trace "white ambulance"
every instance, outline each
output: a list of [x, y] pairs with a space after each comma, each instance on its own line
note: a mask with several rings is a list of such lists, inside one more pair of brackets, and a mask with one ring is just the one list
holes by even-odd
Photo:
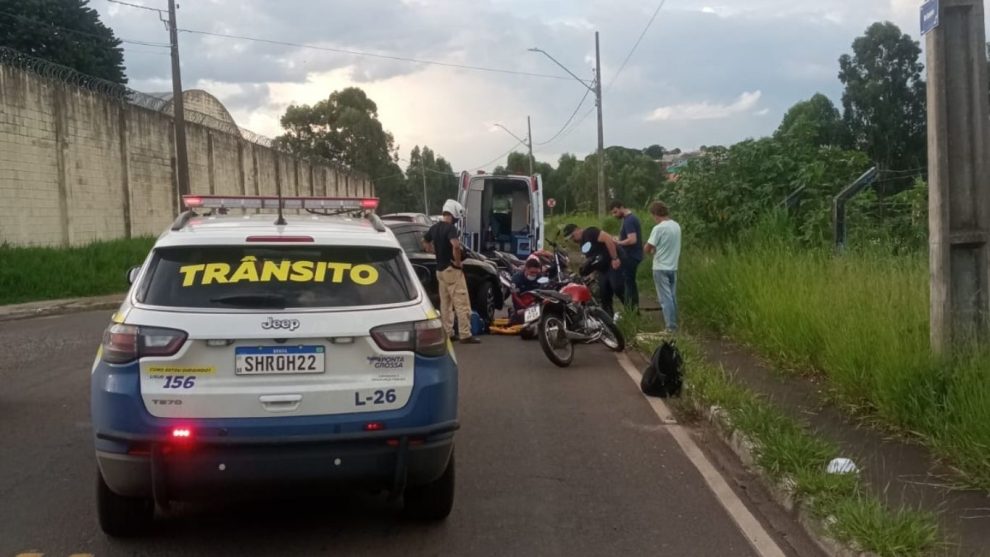
[[461, 226], [463, 242], [473, 250], [484, 253], [497, 250], [512, 253], [521, 258], [544, 247], [544, 223], [542, 178], [538, 175], [529, 176], [511, 175], [503, 176], [481, 173], [473, 175], [467, 172], [462, 172], [459, 184], [458, 200], [466, 210]]

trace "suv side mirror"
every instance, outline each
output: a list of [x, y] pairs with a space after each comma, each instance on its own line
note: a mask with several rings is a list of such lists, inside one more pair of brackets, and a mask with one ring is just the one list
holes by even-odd
[[137, 279], [140, 272], [141, 268], [140, 266], [134, 266], [128, 270], [125, 276], [129, 284], [133, 285]]

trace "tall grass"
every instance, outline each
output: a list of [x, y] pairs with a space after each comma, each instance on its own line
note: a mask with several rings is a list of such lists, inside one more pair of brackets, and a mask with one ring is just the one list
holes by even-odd
[[945, 361], [932, 356], [929, 347], [927, 262], [923, 255], [895, 256], [878, 251], [862, 250], [835, 257], [828, 249], [803, 249], [768, 228], [758, 230], [735, 246], [723, 248], [692, 248], [689, 241], [682, 257], [679, 296], [685, 318], [746, 342], [764, 354], [796, 370], [816, 372], [826, 377], [837, 400], [861, 413], [922, 440], [960, 469], [972, 484], [990, 490], [990, 373], [990, 359], [986, 353], [971, 353]]
[[99, 295], [125, 291], [128, 286], [124, 275], [131, 266], [142, 264], [155, 240], [149, 237], [136, 238], [93, 243], [86, 246], [69, 248], [13, 247], [0, 244], [0, 304], [9, 304], [39, 300]]

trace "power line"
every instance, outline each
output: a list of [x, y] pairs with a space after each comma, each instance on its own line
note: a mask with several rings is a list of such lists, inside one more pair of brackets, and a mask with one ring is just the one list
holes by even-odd
[[584, 113], [580, 119], [576, 122], [567, 130], [560, 137], [565, 137], [570, 134], [576, 129], [595, 111], [596, 107], [592, 106], [589, 110]]
[[606, 88], [606, 91], [610, 89], [613, 84], [622, 72], [656, 18], [659, 13], [662, 9], [666, 2], [666, 0], [661, 0], [661, 1], [636, 41], [619, 68], [610, 81]]
[[571, 122], [583, 105], [591, 91], [587, 90], [579, 103], [565, 123], [561, 126], [560, 130], [549, 139], [543, 142], [536, 142], [535, 145], [544, 146], [554, 141], [561, 135]]
[[472, 170], [481, 169], [491, 164], [496, 162], [512, 153], [518, 146], [523, 144], [524, 142], [520, 141], [514, 145], [507, 151], [494, 158], [493, 159], [482, 164], [471, 167], [467, 167]]
[[122, 5], [135, 8], [143, 9], [149, 11], [153, 11], [159, 13], [160, 15], [168, 11], [167, 10], [155, 8], [147, 6], [136, 4], [126, 2], [118, 0], [107, 0], [108, 2]]
[[276, 45], [338, 53], [374, 58], [453, 68], [476, 71], [552, 79], [569, 80], [569, 77], [554, 75], [478, 66], [382, 54], [373, 53], [342, 48], [328, 47], [283, 41], [244, 36], [187, 29], [179, 29], [180, 32], [223, 38], [249, 41]]
[[[440, 175], [449, 176], [457, 176], [457, 173], [453, 172], [454, 171], [448, 172], [440, 171], [430, 168], [426, 168], [425, 165], [422, 165], [418, 168], [422, 168], [425, 171]], [[412, 161], [399, 156], [399, 160], [400, 160], [409, 164], [413, 164]]]
[[59, 26], [52, 23], [23, 15], [4, 11], [0, 11], [0, 15], [5, 15], [21, 21], [31, 23], [53, 29], [57, 29], [69, 33], [93, 39], [97, 39], [101, 41], [111, 41], [115, 38], [122, 43], [134, 44], [143, 46], [167, 48], [171, 46], [167, 44], [149, 42], [110, 36], [103, 36], [74, 29]]

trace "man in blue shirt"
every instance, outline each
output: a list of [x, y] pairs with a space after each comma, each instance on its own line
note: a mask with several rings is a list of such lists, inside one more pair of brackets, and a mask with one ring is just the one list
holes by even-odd
[[644, 258], [643, 247], [643, 240], [640, 220], [620, 201], [614, 200], [610, 205], [610, 211], [613, 216], [621, 221], [619, 239], [617, 243], [620, 247], [621, 271], [623, 277], [625, 297], [625, 302], [630, 309], [637, 310], [639, 300], [636, 278], [638, 267]]

